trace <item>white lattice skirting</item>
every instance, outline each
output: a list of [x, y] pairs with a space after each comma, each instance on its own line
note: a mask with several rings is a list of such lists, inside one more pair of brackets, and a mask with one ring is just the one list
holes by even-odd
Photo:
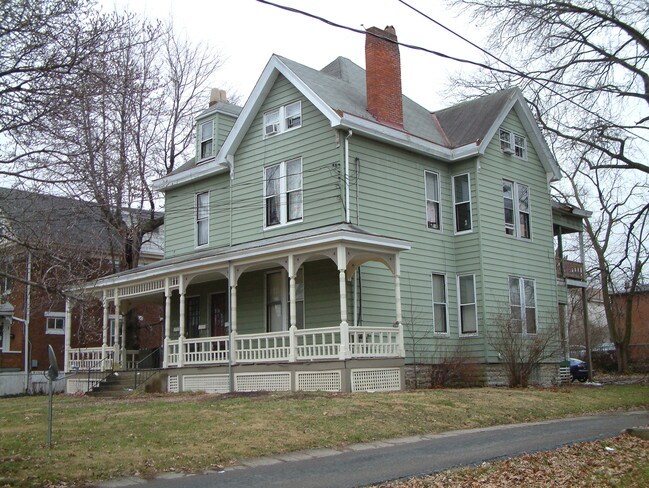
[[317, 372], [296, 372], [296, 389], [302, 391], [319, 391], [338, 392], [342, 390], [341, 371], [319, 371]]
[[178, 393], [179, 391], [179, 379], [178, 375], [173, 375], [168, 376], [168, 392], [173, 393]]
[[291, 391], [291, 374], [288, 372], [282, 372], [280, 373], [241, 373], [235, 375], [235, 390], [240, 392], [261, 391]]
[[384, 368], [382, 369], [355, 369], [351, 371], [351, 392], [372, 391], [395, 391], [400, 390], [401, 386], [400, 368]]
[[228, 393], [230, 390], [229, 379], [229, 375], [225, 374], [210, 374], [206, 375], [183, 375], [183, 391], [203, 391], [207, 393]]
[[67, 379], [66, 382], [66, 394], [85, 393], [88, 391], [88, 384], [87, 380]]

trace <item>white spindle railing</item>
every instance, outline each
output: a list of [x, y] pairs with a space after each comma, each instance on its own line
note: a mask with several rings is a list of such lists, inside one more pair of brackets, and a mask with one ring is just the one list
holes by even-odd
[[350, 327], [349, 337], [349, 345], [351, 356], [356, 358], [379, 357], [400, 357], [400, 347], [399, 328], [373, 327]]
[[340, 343], [340, 327], [327, 327], [329, 328], [306, 329], [296, 331], [296, 342], [297, 360], [326, 359], [337, 359], [339, 355]]
[[[71, 369], [100, 371], [102, 367], [102, 347], [93, 347], [89, 348], [82, 348], [72, 349], [68, 351], [70, 361], [69, 362]], [[106, 360], [103, 364], [104, 369], [109, 370], [113, 368], [114, 351], [107, 349], [106, 352]]]
[[184, 358], [184, 365], [191, 365], [225, 363], [229, 362], [228, 345], [228, 337], [218, 337], [216, 338], [209, 338], [187, 339], [183, 340]]
[[288, 332], [273, 332], [275, 333], [237, 335], [236, 340], [236, 356], [237, 362], [267, 362], [288, 361], [290, 349], [290, 338]]

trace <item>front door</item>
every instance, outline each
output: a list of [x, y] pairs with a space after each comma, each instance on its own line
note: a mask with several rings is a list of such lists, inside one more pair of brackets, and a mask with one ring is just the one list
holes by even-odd
[[226, 293], [216, 293], [211, 295], [210, 317], [211, 329], [211, 336], [214, 337], [224, 336], [228, 334], [226, 324], [228, 320], [228, 306], [226, 297]]

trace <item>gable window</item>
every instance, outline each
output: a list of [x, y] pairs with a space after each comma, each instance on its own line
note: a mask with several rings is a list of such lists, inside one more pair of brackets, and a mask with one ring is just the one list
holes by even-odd
[[303, 215], [302, 170], [302, 160], [299, 158], [264, 168], [264, 197], [265, 219], [264, 225], [268, 227], [301, 220]]
[[263, 133], [264, 137], [267, 137], [288, 131], [297, 128], [301, 127], [302, 118], [301, 115], [301, 101], [298, 100], [263, 114]]
[[196, 194], [196, 247], [200, 246], [207, 245], [209, 240], [209, 192], [204, 192]]
[[210, 158], [213, 154], [213, 121], [209, 121], [201, 124], [199, 129], [200, 141], [200, 159]]
[[460, 331], [460, 335], [477, 334], [477, 308], [475, 286], [475, 278], [473, 274], [469, 275], [458, 276], [459, 313]]
[[455, 213], [454, 211], [455, 229], [455, 233], [467, 232], [472, 230], [471, 208], [470, 191], [470, 178], [468, 173], [459, 175], [453, 177], [453, 188]]
[[444, 334], [448, 332], [447, 307], [446, 278], [444, 274], [438, 274], [432, 273], [433, 315], [433, 329], [435, 333]]
[[439, 176], [437, 172], [425, 171], [425, 186], [426, 204], [427, 226], [430, 229], [434, 229], [439, 230], [441, 225], [440, 222], [440, 199]]
[[530, 239], [531, 235], [530, 220], [529, 186], [507, 180], [503, 180], [503, 192], [504, 208], [505, 230], [506, 234], [521, 238]]
[[534, 280], [526, 279], [518, 277], [509, 277], [509, 288], [511, 316], [513, 331], [519, 333], [534, 334], [537, 332], [536, 321], [536, 306], [535, 285]]
[[526, 137], [501, 128], [499, 132], [500, 143], [502, 151], [508, 154], [513, 154], [519, 158], [526, 159], [527, 155], [526, 146]]
[[59, 335], [63, 335], [65, 332], [65, 312], [45, 312], [46, 322], [46, 334]]

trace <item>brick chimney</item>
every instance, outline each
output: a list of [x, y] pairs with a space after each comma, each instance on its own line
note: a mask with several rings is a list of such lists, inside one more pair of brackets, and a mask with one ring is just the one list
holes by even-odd
[[374, 27], [367, 29], [365, 49], [366, 61], [366, 77], [367, 109], [378, 121], [385, 124], [402, 128], [403, 123], [402, 91], [399, 47], [396, 43], [397, 38], [394, 26], [387, 26], [384, 30]]

